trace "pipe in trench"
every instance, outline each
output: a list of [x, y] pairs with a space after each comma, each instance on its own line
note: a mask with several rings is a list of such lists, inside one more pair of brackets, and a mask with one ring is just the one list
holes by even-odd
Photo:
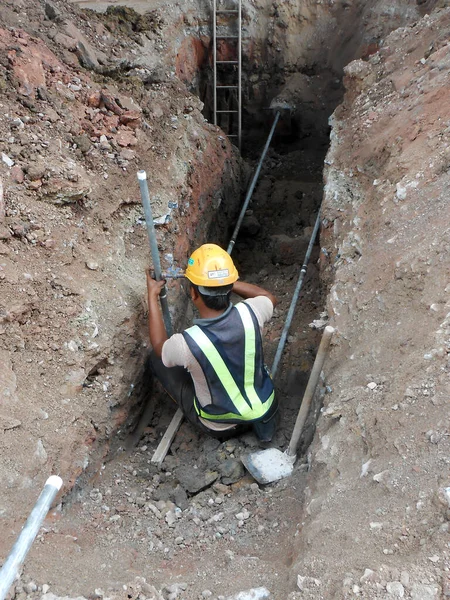
[[320, 208], [315, 223], [315, 224], [309, 243], [305, 257], [299, 276], [283, 329], [274, 359], [271, 371], [273, 377], [275, 377], [286, 341], [287, 337], [299, 296], [301, 290], [314, 243], [317, 235], [320, 224]]
[[228, 246], [227, 251], [230, 256], [233, 249], [246, 211], [255, 187], [266, 155], [281, 113], [277, 110], [273, 124], [262, 153], [250, 186], [247, 192], [246, 197], [237, 222]]
[[0, 600], [4, 600], [18, 573], [20, 567], [29, 551], [54, 499], [61, 488], [62, 484], [62, 479], [58, 476], [53, 475], [48, 478], [42, 491], [23, 528], [0, 571]]

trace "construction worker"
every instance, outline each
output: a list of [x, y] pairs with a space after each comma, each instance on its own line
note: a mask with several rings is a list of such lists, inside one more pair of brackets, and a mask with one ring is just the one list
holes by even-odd
[[[198, 429], [220, 439], [231, 437], [251, 428], [260, 441], [270, 441], [275, 433], [277, 405], [272, 380], [264, 363], [261, 334], [263, 326], [272, 316], [277, 300], [271, 293], [255, 285], [238, 280], [238, 273], [229, 253], [214, 244], [205, 244], [192, 253], [184, 277], [190, 282], [189, 295], [201, 318], [194, 319], [194, 325], [181, 333], [175, 334], [168, 339], [158, 301], [164, 281], [156, 281], [147, 273], [149, 332], [153, 351], [151, 355], [151, 368], [166, 390], [182, 410], [187, 420]], [[234, 306], [230, 301], [231, 291], [246, 300]]]

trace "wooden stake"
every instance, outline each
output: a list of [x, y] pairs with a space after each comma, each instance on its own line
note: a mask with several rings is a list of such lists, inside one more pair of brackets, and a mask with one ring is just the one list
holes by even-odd
[[177, 410], [174, 416], [158, 446], [151, 460], [152, 463], [161, 466], [161, 465], [165, 458], [172, 442], [183, 419], [183, 413], [181, 409], [177, 409]]

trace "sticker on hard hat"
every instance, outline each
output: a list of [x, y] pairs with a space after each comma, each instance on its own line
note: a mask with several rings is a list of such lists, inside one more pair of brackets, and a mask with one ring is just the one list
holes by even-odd
[[229, 270], [227, 269], [221, 269], [223, 270], [209, 271], [208, 272], [208, 278], [211, 279], [221, 279], [229, 276]]
[[188, 264], [189, 265], [191, 266], [194, 265], [195, 263], [194, 259], [190, 258], [189, 257]]

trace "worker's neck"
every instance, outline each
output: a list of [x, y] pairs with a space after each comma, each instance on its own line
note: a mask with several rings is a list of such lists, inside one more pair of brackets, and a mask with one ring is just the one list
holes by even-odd
[[222, 315], [227, 309], [219, 310], [219, 311], [211, 309], [207, 307], [203, 304], [203, 305], [198, 307], [200, 318], [205, 319], [213, 319], [218, 317]]

